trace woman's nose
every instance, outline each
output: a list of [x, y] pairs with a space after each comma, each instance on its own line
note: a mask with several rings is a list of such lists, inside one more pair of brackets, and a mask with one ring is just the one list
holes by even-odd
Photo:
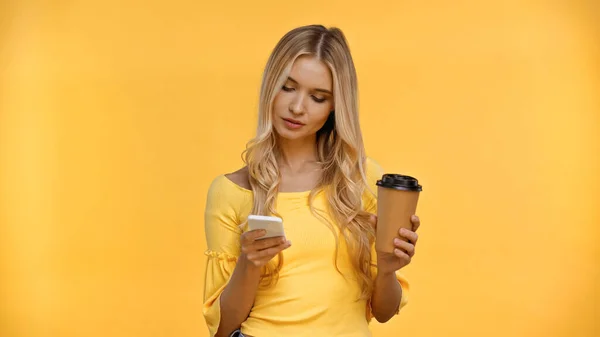
[[305, 112], [304, 103], [304, 95], [302, 94], [297, 94], [292, 101], [289, 107], [290, 112], [294, 113], [295, 114], [301, 114]]

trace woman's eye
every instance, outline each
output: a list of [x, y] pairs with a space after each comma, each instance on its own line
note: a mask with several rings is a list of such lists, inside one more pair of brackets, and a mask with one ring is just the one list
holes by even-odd
[[[326, 101], [328, 99], [326, 98], [321, 98], [313, 95], [311, 96], [314, 101], [318, 103], [322, 103]], [[291, 87], [287, 87], [286, 85], [283, 85], [281, 89], [286, 92], [291, 92], [295, 91], [295, 88]]]

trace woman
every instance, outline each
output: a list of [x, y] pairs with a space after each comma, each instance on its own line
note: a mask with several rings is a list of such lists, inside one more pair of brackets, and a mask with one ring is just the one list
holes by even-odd
[[[260, 95], [258, 129], [257, 135], [248, 145], [244, 155], [245, 167], [235, 172], [217, 177], [212, 183], [208, 193], [205, 217], [208, 257], [203, 311], [211, 336], [349, 336], [371, 336], [367, 325], [373, 316], [380, 322], [386, 322], [406, 304], [407, 281], [397, 271], [411, 262], [417, 237], [418, 217], [412, 216], [413, 231], [402, 231], [394, 241], [396, 248], [392, 255], [374, 251], [376, 216], [375, 182], [383, 173], [376, 162], [365, 156], [358, 115], [356, 72], [345, 37], [339, 29], [313, 25], [297, 28], [287, 33], [277, 44], [266, 65]], [[264, 232], [247, 230], [246, 219], [249, 214], [274, 215], [283, 218], [286, 237], [260, 239]]]

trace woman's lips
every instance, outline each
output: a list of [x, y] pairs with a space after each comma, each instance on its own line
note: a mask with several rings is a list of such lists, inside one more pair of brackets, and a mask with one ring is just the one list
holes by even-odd
[[291, 119], [287, 118], [283, 118], [285, 126], [289, 129], [295, 130], [300, 128], [305, 125], [304, 124], [298, 121]]

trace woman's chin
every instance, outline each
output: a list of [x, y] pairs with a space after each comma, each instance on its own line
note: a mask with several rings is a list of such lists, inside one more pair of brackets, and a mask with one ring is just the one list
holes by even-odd
[[301, 132], [288, 130], [284, 128], [283, 129], [275, 128], [275, 132], [278, 137], [284, 140], [288, 140], [292, 141], [304, 138], [305, 135]]

